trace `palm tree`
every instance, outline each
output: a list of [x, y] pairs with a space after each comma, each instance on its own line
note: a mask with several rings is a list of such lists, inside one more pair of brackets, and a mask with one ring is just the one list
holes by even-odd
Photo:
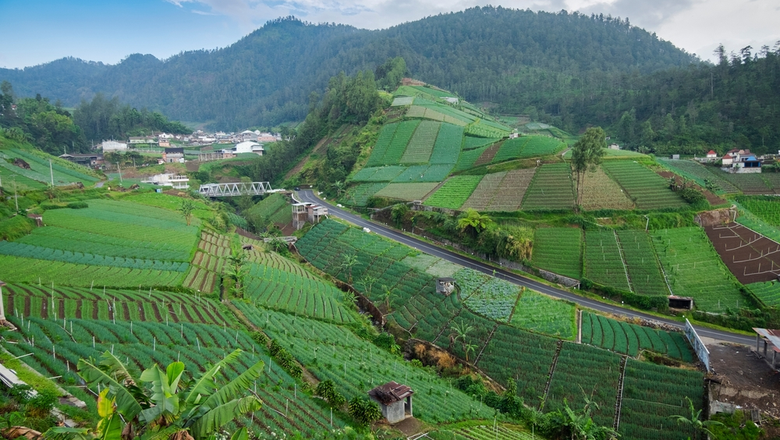
[[[236, 378], [225, 383], [220, 380], [222, 371], [236, 362], [242, 351], [237, 349], [209, 368], [186, 388], [181, 385], [185, 369], [183, 362], [173, 362], [163, 371], [157, 364], [137, 375], [109, 352], [103, 353], [98, 364], [92, 359], [78, 361], [79, 374], [89, 385], [103, 387], [98, 400], [98, 411], [101, 418], [94, 430], [82, 429], [53, 428], [49, 434], [57, 437], [80, 438], [98, 438], [102, 440], [129, 440], [137, 437], [146, 438], [182, 440], [200, 440], [217, 433], [239, 415], [260, 410], [262, 401], [254, 395], [247, 395], [250, 386], [262, 373], [264, 364], [261, 360], [247, 369]], [[246, 438], [246, 432], [237, 432], [232, 439]]]
[[696, 411], [694, 406], [690, 398], [685, 396], [689, 406], [690, 416], [676, 415], [669, 416], [670, 418], [675, 419], [678, 424], [682, 424], [690, 426], [694, 432], [694, 438], [697, 438], [702, 433], [714, 438], [714, 434], [709, 429], [710, 427], [723, 425], [722, 423], [714, 420], [708, 420], [702, 421], [700, 417], [702, 410]]
[[[453, 324], [452, 329], [455, 333], [455, 337], [453, 341], [461, 340], [463, 351], [466, 352], [467, 350], [467, 337], [470, 332], [474, 330], [474, 327], [465, 323], [465, 322], [458, 323]], [[468, 356], [467, 352], [465, 356]]]

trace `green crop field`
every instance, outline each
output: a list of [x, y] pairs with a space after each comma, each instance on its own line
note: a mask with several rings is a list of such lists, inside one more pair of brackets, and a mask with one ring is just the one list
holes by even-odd
[[[183, 201], [181, 197], [165, 194], [160, 194], [153, 192], [145, 192], [147, 193], [133, 194], [122, 198], [122, 200], [130, 201], [136, 203], [165, 209], [176, 212], [180, 209]], [[204, 201], [190, 199], [194, 207], [193, 216], [203, 220], [210, 220], [213, 216], [213, 212]]]
[[351, 187], [347, 190], [345, 198], [351, 202], [354, 206], [365, 206], [370, 198], [389, 184], [382, 182], [377, 183], [368, 183], [356, 185]]
[[584, 277], [603, 285], [626, 291], [632, 290], [629, 284], [626, 267], [621, 254], [621, 250], [617, 241], [616, 233], [612, 229], [585, 230], [585, 250], [583, 258], [584, 264]]
[[777, 242], [780, 242], [780, 227], [778, 226], [772, 225], [763, 220], [758, 216], [743, 207], [741, 203], [737, 202], [735, 203], [739, 209], [739, 214], [736, 220], [736, 222]]
[[440, 182], [446, 179], [452, 168], [452, 164], [433, 164], [431, 165], [416, 165], [408, 167], [401, 173], [393, 179], [393, 183], [435, 182]]
[[748, 210], [754, 215], [771, 226], [780, 227], [780, 198], [768, 196], [739, 196], [736, 199], [744, 209]]
[[729, 308], [738, 308], [740, 300], [745, 304], [736, 281], [722, 262], [703, 230], [699, 226], [655, 231], [652, 235], [654, 247], [668, 277], [672, 291], [675, 295], [694, 298], [695, 306], [702, 310], [713, 312], [723, 312]]
[[387, 182], [391, 181], [401, 173], [406, 170], [406, 167], [400, 166], [381, 166], [377, 167], [371, 167], [363, 168], [352, 176], [350, 180], [357, 182]]
[[526, 192], [538, 168], [530, 168], [528, 169], [517, 169], [509, 171], [502, 180], [493, 197], [490, 204], [484, 209], [487, 211], [516, 211], [520, 209]]
[[423, 183], [391, 183], [375, 193], [375, 196], [380, 197], [384, 197], [403, 200], [421, 200], [439, 184], [435, 182], [425, 182]]
[[767, 306], [776, 306], [780, 305], [780, 282], [774, 281], [769, 281], [767, 282], [747, 284], [746, 287]]
[[383, 159], [384, 156], [390, 146], [399, 124], [397, 123], [391, 123], [383, 126], [377, 139], [377, 141], [372, 150], [365, 167], [370, 167], [382, 165], [384, 164]]
[[253, 304], [273, 309], [338, 323], [348, 323], [356, 321], [352, 313], [344, 306], [345, 300], [343, 293], [334, 286], [307, 276], [304, 269], [296, 265], [291, 272], [288, 268], [278, 268], [271, 264], [250, 264], [248, 271], [250, 281], [247, 283], [245, 297]]
[[619, 321], [591, 313], [583, 312], [582, 317], [582, 342], [634, 357], [638, 355], [640, 351], [647, 350], [662, 354], [687, 362], [694, 362], [694, 355], [690, 345], [683, 334], [679, 332], [669, 332]]
[[[773, 183], [765, 180], [762, 174], [735, 174], [722, 172], [722, 177], [733, 185], [739, 188], [744, 194], [774, 194]], [[778, 189], [780, 189], [780, 185], [778, 185]]]
[[491, 147], [485, 146], [472, 150], [462, 151], [459, 156], [457, 162], [453, 171], [462, 171], [473, 167], [475, 163], [486, 150]]
[[418, 127], [421, 121], [417, 120], [405, 121], [399, 123], [391, 142], [382, 158], [381, 163], [389, 165], [398, 164], [401, 160], [401, 158], [415, 131]]
[[[564, 342], [556, 363], [545, 402], [545, 411], [563, 410], [565, 400], [570, 408], [576, 411], [581, 411], [586, 403], [586, 398], [598, 402], [599, 408], [593, 408], [593, 421], [600, 426], [613, 426], [618, 384], [620, 377], [621, 356], [588, 346], [569, 342]], [[580, 388], [570, 386], [575, 382]], [[584, 370], [589, 373], [583, 375]]]
[[532, 262], [537, 267], [576, 279], [581, 279], [581, 257], [582, 231], [578, 228], [537, 228], [535, 232]]
[[[164, 366], [177, 360], [183, 362], [190, 374], [205, 370], [213, 360], [221, 358], [236, 348], [241, 348], [243, 352], [235, 366], [225, 369], [221, 376], [232, 380], [250, 366], [261, 360], [266, 364], [263, 374], [251, 388], [263, 402], [263, 408], [252, 416], [243, 418], [242, 423], [258, 435], [270, 437], [283, 437], [297, 433], [307, 438], [320, 438], [326, 436], [333, 427], [344, 427], [344, 422], [335, 417], [331, 426], [329, 411], [298, 389], [295, 380], [263, 352], [263, 348], [252, 341], [245, 332], [220, 326], [184, 323], [167, 325], [155, 322], [118, 322], [69, 318], [64, 322], [67, 330], [63, 328], [63, 322], [33, 317], [25, 318], [24, 323], [14, 317], [8, 317], [20, 330], [16, 343], [3, 343], [4, 348], [14, 355], [33, 354], [24, 358], [25, 362], [46, 377], [55, 377], [67, 390], [94, 407], [94, 399], [79, 386], [79, 379], [75, 373], [78, 360], [84, 358], [97, 358], [102, 352], [111, 352], [134, 369], [144, 369], [155, 363]], [[224, 379], [218, 376], [217, 385], [224, 383]]]
[[466, 136], [464, 140], [463, 149], [466, 150], [470, 150], [481, 147], [491, 145], [501, 140], [498, 138], [486, 138]]
[[249, 213], [256, 218], [265, 218], [281, 227], [288, 225], [292, 222], [292, 212], [290, 203], [287, 197], [279, 193], [275, 193], [268, 196], [249, 209]]
[[643, 210], [670, 208], [683, 208], [689, 205], [669, 188], [668, 181], [656, 173], [633, 161], [607, 161], [602, 166], [607, 174], [615, 180], [634, 202], [637, 208]]
[[462, 209], [472, 208], [481, 211], [483, 211], [490, 206], [502, 181], [507, 174], [507, 172], [500, 172], [498, 173], [488, 174], [483, 177], [471, 195], [462, 206]]
[[337, 384], [337, 388], [347, 399], [364, 395], [372, 388], [390, 381], [398, 381], [408, 385], [415, 391], [414, 402], [415, 416], [423, 420], [434, 423], [449, 422], [471, 419], [486, 419], [492, 417], [493, 410], [483, 405], [481, 410], [479, 402], [454, 388], [446, 381], [431, 375], [421, 368], [414, 367], [408, 362], [356, 336], [350, 331], [338, 326], [309, 319], [263, 310], [254, 311], [244, 307], [247, 317], [259, 326], [265, 328], [274, 339], [287, 349], [320, 380], [331, 379]]
[[480, 286], [477, 290], [470, 293], [461, 290], [461, 295], [465, 297], [465, 305], [475, 312], [490, 319], [502, 322], [508, 322], [518, 298], [520, 291], [519, 287], [506, 281], [497, 278], [493, 278]]
[[426, 435], [434, 440], [529, 440], [533, 440], [534, 436], [530, 433], [518, 431], [516, 427], [509, 425], [503, 425], [499, 423], [494, 426], [493, 424], [463, 427], [451, 430], [442, 430], [432, 431]]
[[438, 190], [425, 200], [425, 204], [431, 206], [454, 209], [459, 209], [469, 197], [477, 186], [482, 178], [482, 176], [454, 176], [446, 181]]
[[632, 289], [636, 293], [648, 295], [668, 295], [669, 291], [655, 253], [650, 236], [645, 231], [629, 230], [618, 230], [617, 233], [624, 260], [627, 266]]
[[691, 160], [675, 160], [663, 158], [658, 158], [659, 162], [672, 171], [686, 178], [693, 180], [704, 189], [706, 186], [706, 180], [710, 180], [717, 185], [719, 189], [716, 193], [738, 193], [740, 190], [724, 178], [724, 172], [717, 168], [703, 165]]
[[571, 171], [568, 164], [545, 164], [540, 167], [534, 176], [526, 192], [522, 207], [525, 210], [559, 210], [563, 209], [568, 210], [573, 208], [574, 204], [574, 192]]
[[583, 181], [581, 205], [584, 210], [598, 210], [602, 209], [619, 210], [629, 210], [633, 207], [633, 203], [627, 196], [620, 186], [605, 173], [601, 167], [598, 167], [595, 172], [588, 171], [584, 173]]
[[670, 368], [629, 359], [626, 365], [619, 431], [623, 440], [684, 440], [694, 436], [690, 427], [672, 420], [670, 416], [690, 414], [685, 397], [690, 397], [696, 411], [701, 410], [705, 391], [702, 384], [703, 374], [697, 371]]
[[518, 158], [525, 144], [529, 142], [530, 137], [516, 137], [518, 138], [509, 139], [504, 142], [501, 147], [495, 155], [492, 162], [495, 163]]
[[409, 142], [400, 160], [401, 164], [415, 164], [428, 163], [435, 144], [441, 123], [430, 121], [421, 121]]
[[[503, 385], [512, 377], [517, 383], [518, 394], [528, 405], [537, 406], [546, 399], [545, 411], [555, 410], [565, 398], [574, 409], [584, 404], [583, 391], [606, 410], [594, 414], [600, 423], [609, 424], [613, 415], [620, 365], [618, 355], [593, 347], [564, 344], [555, 371], [549, 376], [556, 355], [558, 340], [538, 333], [553, 333], [572, 340], [575, 334], [575, 306], [529, 291], [522, 292], [518, 299], [516, 288], [487, 275], [468, 269], [446, 272], [454, 277], [461, 293], [445, 296], [435, 293], [433, 272], [441, 262], [436, 257], [393, 250], [395, 245], [383, 238], [328, 220], [314, 227], [297, 244], [302, 255], [320, 269], [341, 279], [347, 277], [339, 256], [355, 254], [360, 262], [352, 270], [356, 288], [388, 311], [388, 322], [409, 331], [415, 337], [435, 343], [462, 359], [475, 363], [480, 369]], [[331, 378], [353, 390], [344, 394], [361, 392], [384, 379], [384, 367], [369, 369], [368, 365], [385, 364], [384, 358], [373, 360], [375, 348], [352, 345], [346, 350], [341, 349], [353, 335], [340, 333], [331, 325], [283, 315], [286, 325], [273, 324], [277, 312], [256, 312], [252, 320], [261, 327], [275, 327], [275, 336], [288, 342], [291, 351], [321, 378]], [[607, 348], [612, 352], [637, 354], [640, 349], [648, 349], [688, 362], [694, 358], [682, 335], [614, 321], [585, 313], [583, 317], [583, 342]], [[579, 261], [580, 230], [572, 228], [541, 228], [550, 230], [553, 244], [565, 241], [573, 246]], [[630, 403], [629, 412], [645, 402], [665, 402], [654, 391], [635, 387], [631, 391], [639, 403]], [[629, 432], [639, 435], [645, 430], [652, 439], [658, 432], [654, 426], [634, 427], [635, 419], [629, 418]], [[666, 374], [671, 384], [682, 370], [660, 367], [653, 374]], [[559, 261], [572, 261], [564, 255], [572, 250], [568, 249], [550, 252]], [[387, 371], [404, 372], [404, 364], [389, 363]], [[506, 325], [505, 306], [517, 300]], [[466, 329], [466, 337], [458, 340], [455, 328]], [[550, 245], [537, 237], [535, 248]], [[371, 287], [363, 281], [367, 275], [375, 278]], [[691, 378], [683, 371], [679, 380], [684, 383]], [[439, 397], [438, 408], [450, 408]], [[460, 420], [456, 410], [447, 420]], [[383, 295], [383, 284], [390, 293], [388, 298]], [[570, 236], [564, 239], [557, 229]], [[352, 373], [357, 362], [358, 374]], [[351, 359], [345, 352], [355, 353]], [[693, 391], [693, 398], [702, 395]], [[550, 392], [544, 396], [548, 383]]]
[[463, 140], [463, 128], [452, 124], [442, 123], [438, 133], [430, 159], [430, 164], [455, 164], [458, 160], [461, 148], [461, 144]]
[[525, 289], [521, 295], [512, 315], [511, 324], [517, 327], [566, 339], [573, 339], [576, 333], [575, 316], [575, 305], [551, 298], [533, 291]]
[[[100, 180], [94, 171], [82, 166], [74, 164], [68, 161], [42, 152], [36, 149], [7, 148], [0, 150], [0, 168], [5, 170], [2, 178], [11, 183], [16, 175], [19, 183], [33, 189], [40, 189], [51, 183], [53, 176], [54, 186], [60, 186], [80, 182], [86, 185]], [[11, 163], [14, 159], [24, 160], [30, 167], [29, 169], [22, 168]], [[41, 182], [41, 186], [32, 182]], [[6, 183], [7, 187], [12, 187]]]

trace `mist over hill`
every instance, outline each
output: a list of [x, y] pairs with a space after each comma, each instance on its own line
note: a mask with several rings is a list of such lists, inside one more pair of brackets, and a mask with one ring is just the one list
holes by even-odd
[[617, 75], [640, 75], [699, 62], [696, 58], [645, 30], [631, 26], [627, 20], [565, 12], [551, 13], [484, 7], [430, 17], [378, 31], [361, 30], [347, 25], [309, 24], [291, 17], [274, 20], [232, 45], [221, 49], [184, 52], [162, 61], [150, 55], [132, 54], [115, 66], [69, 58], [25, 69], [0, 69], [0, 80], [10, 81], [18, 95], [33, 96], [38, 93], [71, 106], [100, 92], [136, 106], [159, 110], [175, 120], [206, 121], [214, 128], [229, 129], [304, 119], [312, 90], [322, 94], [329, 78], [343, 71], [349, 75], [359, 70], [372, 70], [390, 57], [403, 56], [413, 77], [447, 88], [474, 102], [489, 101], [508, 111], [519, 111], [541, 99], [548, 102], [573, 90], [601, 88]]

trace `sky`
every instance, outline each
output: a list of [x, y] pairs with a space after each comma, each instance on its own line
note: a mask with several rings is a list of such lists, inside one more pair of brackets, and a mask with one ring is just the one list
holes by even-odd
[[633, 25], [641, 27], [706, 60], [713, 59], [713, 51], [721, 42], [729, 52], [737, 52], [750, 44], [757, 53], [764, 44], [775, 50], [780, 37], [780, 2], [772, 0], [421, 0], [79, 0], [0, 0], [0, 67], [17, 68], [38, 65], [68, 56], [115, 65], [132, 53], [151, 54], [162, 60], [183, 51], [227, 47], [273, 18], [292, 15], [312, 23], [341, 23], [369, 29], [381, 29], [433, 15], [489, 4], [511, 8], [554, 12], [562, 10], [609, 14], [615, 17], [628, 18]]

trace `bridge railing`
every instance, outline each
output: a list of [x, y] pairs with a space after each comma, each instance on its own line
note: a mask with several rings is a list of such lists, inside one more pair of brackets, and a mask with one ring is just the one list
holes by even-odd
[[199, 189], [199, 193], [208, 197], [225, 197], [247, 195], [263, 195], [273, 190], [269, 182], [237, 182], [235, 183], [214, 183], [201, 185]]

